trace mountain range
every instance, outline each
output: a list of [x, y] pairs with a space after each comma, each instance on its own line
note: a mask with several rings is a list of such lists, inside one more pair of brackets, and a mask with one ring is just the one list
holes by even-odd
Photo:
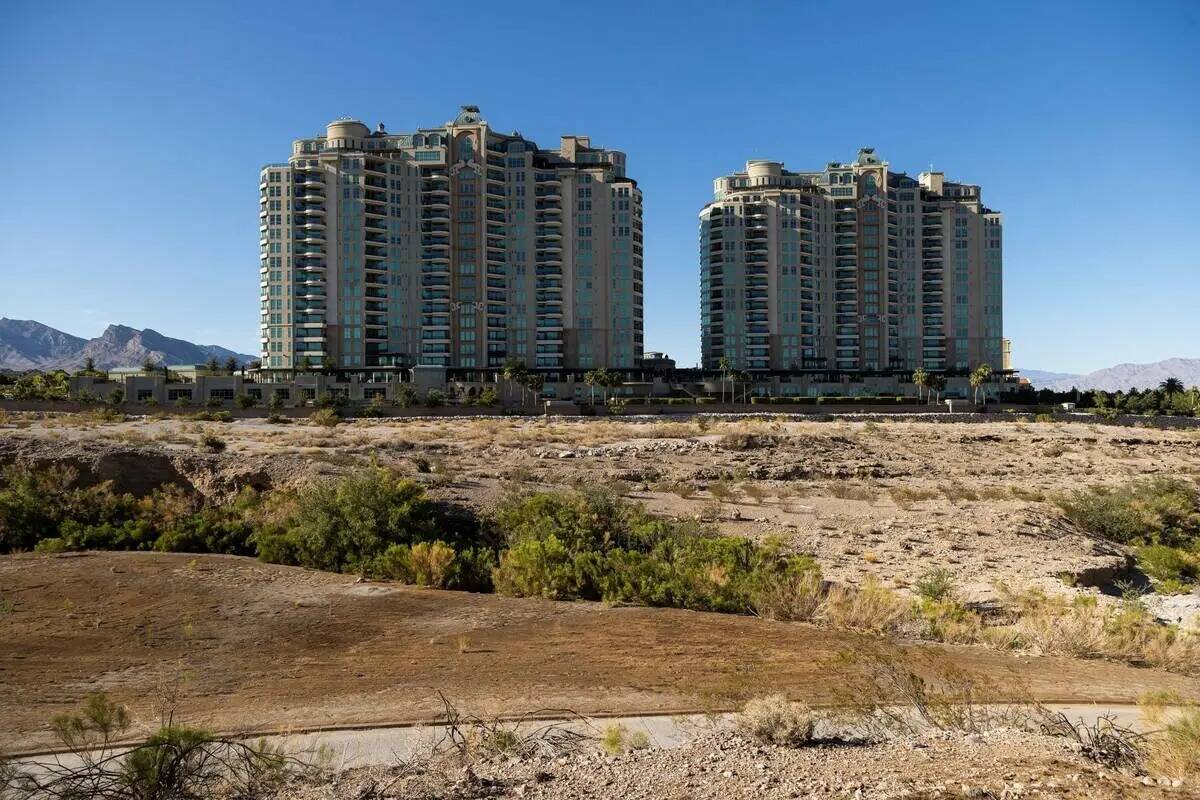
[[1144, 389], [1156, 388], [1167, 378], [1177, 378], [1187, 387], [1200, 385], [1200, 358], [1171, 358], [1160, 361], [1144, 364], [1125, 363], [1085, 374], [1060, 373], [1035, 370], [1020, 370], [1019, 374], [1027, 379], [1038, 389], [1050, 389], [1056, 391], [1067, 391], [1073, 388], [1082, 390], [1097, 389], [1108, 391], [1127, 390], [1133, 387]]
[[168, 337], [151, 329], [140, 330], [124, 325], [109, 325], [101, 335], [90, 340], [71, 335], [36, 321], [0, 318], [0, 369], [15, 370], [79, 370], [90, 356], [97, 370], [141, 366], [147, 359], [162, 365], [202, 364], [212, 357], [222, 362], [231, 357], [244, 364], [258, 358], [215, 345], [199, 345], [185, 340]]

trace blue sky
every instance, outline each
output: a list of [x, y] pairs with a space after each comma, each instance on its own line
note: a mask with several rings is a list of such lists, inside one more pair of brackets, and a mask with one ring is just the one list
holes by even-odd
[[35, 319], [89, 337], [113, 321], [249, 352], [257, 351], [257, 174], [261, 164], [286, 159], [292, 139], [318, 133], [331, 118], [348, 114], [398, 131], [446, 122], [462, 103], [478, 104], [491, 124], [553, 146], [562, 132], [588, 134], [596, 144], [627, 151], [629, 170], [645, 191], [646, 344], [690, 365], [698, 358], [697, 211], [710, 196], [713, 179], [753, 158], [772, 158], [800, 170], [854, 157], [859, 146], [871, 146], [896, 169], [915, 174], [932, 164], [948, 177], [983, 184], [985, 202], [1006, 214], [1005, 326], [1019, 367], [1081, 372], [1121, 362], [1200, 356], [1196, 327], [1200, 280], [1200, 217], [1194, 197], [1200, 174], [1200, 3], [1122, 3], [831, 3], [276, 3], [13, 3], [0, 24], [0, 117], [6, 130], [5, 187], [0, 193], [0, 316]]

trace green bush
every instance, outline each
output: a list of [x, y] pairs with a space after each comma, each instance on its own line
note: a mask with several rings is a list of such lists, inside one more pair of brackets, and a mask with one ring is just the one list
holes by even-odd
[[309, 420], [314, 424], [325, 427], [335, 427], [342, 421], [340, 415], [335, 408], [319, 408], [310, 415]]
[[576, 493], [546, 492], [512, 495], [501, 503], [492, 522], [505, 535], [508, 545], [493, 576], [497, 590], [506, 594], [564, 599], [586, 599], [742, 613], [749, 611], [756, 593], [766, 583], [817, 568], [810, 557], [785, 554], [777, 544], [759, 545], [739, 537], [720, 536], [694, 522], [680, 522], [649, 516], [641, 507], [604, 490], [587, 490]]
[[1186, 591], [1188, 586], [1200, 580], [1200, 553], [1190, 553], [1182, 548], [1158, 544], [1139, 547], [1136, 552], [1136, 557], [1139, 568], [1150, 578], [1155, 588], [1166, 593], [1181, 593]]
[[1182, 479], [1155, 478], [1133, 482], [1119, 487], [1090, 487], [1056, 499], [1066, 518], [1093, 535], [1137, 548], [1136, 554], [1139, 567], [1161, 590], [1176, 591], [1200, 581], [1200, 493], [1194, 485]]
[[494, 549], [470, 519], [457, 522], [447, 517], [426, 497], [422, 485], [379, 467], [369, 467], [334, 480], [312, 484], [297, 494], [280, 521], [262, 527], [252, 537], [261, 560], [333, 571], [352, 572], [422, 584], [455, 588], [489, 589]]
[[1156, 478], [1129, 483], [1120, 487], [1092, 487], [1076, 491], [1056, 501], [1068, 519], [1089, 532], [1105, 539], [1125, 544], [1163, 544], [1171, 546], [1186, 546], [1194, 542], [1200, 534], [1200, 497], [1195, 486], [1184, 480], [1169, 478]]

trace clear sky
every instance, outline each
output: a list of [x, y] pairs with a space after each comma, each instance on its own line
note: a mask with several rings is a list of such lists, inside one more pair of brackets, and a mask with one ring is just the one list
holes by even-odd
[[985, 203], [1005, 214], [1005, 325], [1019, 367], [1083, 372], [1121, 362], [1200, 356], [1197, 327], [1200, 281], [1200, 2], [894, 3], [797, 2], [371, 3], [337, 2], [61, 2], [8, 3], [0, 20], [0, 119], [7, 135], [0, 203], [0, 315], [40, 321], [88, 337], [113, 321], [252, 353], [258, 350], [258, 170], [263, 163], [287, 160], [292, 139], [317, 134], [333, 118], [347, 114], [398, 132], [445, 122], [464, 104], [478, 104], [491, 125], [555, 147], [559, 134], [578, 133], [628, 154], [628, 170], [645, 192], [646, 348], [666, 350], [686, 365], [699, 358], [697, 211], [711, 196], [713, 178], [765, 157], [802, 170], [853, 158], [859, 146], [872, 146], [894, 169], [915, 174], [932, 164], [949, 178], [982, 184]]

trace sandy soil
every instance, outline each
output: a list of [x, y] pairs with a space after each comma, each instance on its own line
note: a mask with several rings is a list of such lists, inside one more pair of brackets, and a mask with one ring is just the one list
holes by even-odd
[[[47, 722], [54, 713], [72, 710], [87, 693], [101, 688], [131, 707], [140, 726], [153, 727], [162, 698], [177, 689], [181, 717], [222, 730], [282, 731], [336, 724], [433, 720], [441, 708], [438, 691], [477, 714], [511, 714], [542, 709], [569, 709], [586, 714], [728, 709], [750, 696], [780, 690], [816, 705], [828, 700], [838, 677], [829, 665], [838, 652], [865, 643], [858, 635], [799, 624], [666, 609], [620, 608], [439, 591], [358, 582], [346, 576], [268, 565], [244, 558], [141, 553], [93, 553], [73, 555], [19, 555], [0, 558], [0, 593], [11, 604], [0, 619], [0, 750], [25, 751], [51, 745]], [[1153, 687], [1197, 694], [1193, 678], [1101, 662], [1009, 655], [982, 649], [921, 645], [1025, 699], [1127, 703]]]
[[291, 800], [346, 800], [363, 797], [458, 800], [488, 797], [581, 800], [588, 798], [620, 798], [624, 800], [726, 800], [730, 798], [807, 798], [811, 800], [933, 800], [1010, 800], [1025, 799], [1120, 800], [1127, 798], [1195, 798], [1200, 792], [1193, 781], [1139, 778], [1110, 771], [1078, 755], [1061, 739], [1010, 730], [994, 730], [985, 734], [929, 733], [868, 745], [822, 744], [798, 748], [763, 746], [725, 730], [709, 733], [676, 750], [637, 750], [610, 757], [599, 753], [484, 759], [465, 767], [453, 760], [433, 761], [420, 770], [360, 769], [314, 785], [293, 787], [281, 795]]
[[[676, 421], [656, 418], [589, 419], [443, 418], [352, 422], [329, 430], [306, 423], [276, 426], [259, 419], [225, 424], [144, 418], [102, 425], [78, 415], [12, 415], [0, 427], [0, 461], [74, 462], [86, 479], [115, 481], [121, 488], [138, 491], [157, 480], [174, 480], [215, 496], [231, 494], [241, 485], [288, 486], [376, 459], [427, 483], [435, 496], [486, 511], [508, 488], [610, 484], [659, 513], [705, 517], [728, 533], [757, 538], [779, 536], [798, 550], [814, 553], [829, 579], [857, 583], [869, 573], [902, 588], [933, 567], [951, 568], [968, 600], [994, 598], [997, 581], [1064, 591], [1065, 585], [1110, 586], [1129, 563], [1127, 552], [1066, 526], [1048, 498], [1085, 484], [1112, 484], [1154, 475], [1200, 475], [1200, 431], [1165, 431], [1081, 423], [929, 422], [906, 416], [865, 422], [846, 417], [823, 423], [780, 416]], [[221, 456], [205, 452], [199, 441], [205, 432], [221, 436], [229, 447]]]

